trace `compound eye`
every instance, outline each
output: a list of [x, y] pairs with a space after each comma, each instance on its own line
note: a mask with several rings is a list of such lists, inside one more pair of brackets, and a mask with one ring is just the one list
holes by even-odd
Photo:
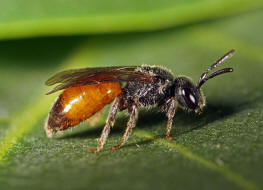
[[196, 108], [198, 104], [197, 105], [197, 101], [194, 94], [192, 93], [190, 89], [186, 88], [182, 90], [182, 92], [184, 99], [185, 102], [188, 107], [188, 108], [193, 109], [195, 109]]

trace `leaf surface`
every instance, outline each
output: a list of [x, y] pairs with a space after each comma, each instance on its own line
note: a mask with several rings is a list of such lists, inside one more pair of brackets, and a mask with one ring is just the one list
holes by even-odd
[[[262, 118], [263, 98], [262, 71], [263, 51], [262, 40], [263, 26], [259, 24], [263, 16], [263, 10], [196, 24], [172, 28], [168, 30], [148, 33], [135, 33], [112, 35], [100, 35], [76, 37], [64, 37], [42, 38], [0, 42], [0, 77], [0, 159], [0, 189], [55, 189], [59, 188], [78, 189], [162, 189], [262, 189], [263, 127]], [[127, 118], [124, 113], [119, 114], [115, 126], [103, 151], [97, 154], [88, 153], [88, 148], [94, 148], [103, 126], [106, 112], [94, 128], [84, 123], [52, 139], [48, 139], [44, 134], [43, 123], [57, 94], [50, 96], [44, 95], [50, 88], [44, 86], [44, 81], [56, 72], [66, 69], [92, 66], [131, 65], [161, 65], [167, 67], [176, 75], [187, 75], [197, 81], [201, 73], [218, 58], [232, 48], [236, 48], [236, 54], [223, 65], [233, 67], [235, 71], [207, 82], [203, 88], [207, 101], [207, 107], [201, 116], [178, 111], [175, 118], [172, 133], [176, 140], [167, 142], [164, 137], [166, 121], [165, 115], [155, 110], [141, 110], [137, 127], [126, 145], [121, 150], [111, 151], [110, 147], [118, 143], [123, 133]]]

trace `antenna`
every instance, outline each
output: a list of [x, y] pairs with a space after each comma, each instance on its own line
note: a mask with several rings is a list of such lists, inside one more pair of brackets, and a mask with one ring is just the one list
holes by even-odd
[[233, 54], [236, 52], [234, 51], [236, 50], [232, 49], [219, 59], [213, 64], [203, 73], [202, 74], [200, 77], [199, 81], [197, 85], [197, 88], [199, 88], [208, 80], [214, 78], [214, 77], [225, 73], [232, 72], [233, 72], [233, 68], [225, 68], [217, 71], [208, 76], [207, 75], [209, 72], [221, 64], [226, 60], [233, 56]]

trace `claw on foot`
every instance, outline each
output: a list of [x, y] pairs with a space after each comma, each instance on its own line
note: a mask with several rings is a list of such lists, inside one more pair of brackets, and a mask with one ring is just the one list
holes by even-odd
[[95, 153], [99, 152], [99, 150], [97, 149], [88, 149], [88, 152]]
[[112, 146], [112, 150], [116, 150], [120, 148], [122, 146], [118, 145], [115, 145], [117, 146]]

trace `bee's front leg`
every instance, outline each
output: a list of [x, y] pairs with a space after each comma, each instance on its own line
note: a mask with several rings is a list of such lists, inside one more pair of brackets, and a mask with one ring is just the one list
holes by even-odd
[[166, 114], [168, 118], [166, 132], [166, 137], [168, 140], [172, 140], [172, 137], [170, 135], [171, 127], [172, 129], [173, 119], [174, 118], [177, 108], [178, 108], [178, 104], [175, 97], [171, 97], [173, 98], [170, 98], [168, 102], [169, 102], [169, 105], [168, 110]]

